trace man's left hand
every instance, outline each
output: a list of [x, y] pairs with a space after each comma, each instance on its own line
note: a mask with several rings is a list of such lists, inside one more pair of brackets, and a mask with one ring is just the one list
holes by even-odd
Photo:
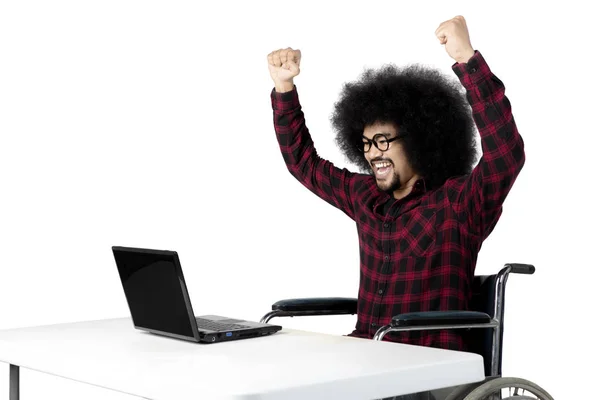
[[456, 16], [456, 17], [441, 23], [435, 32], [435, 34], [442, 45], [443, 43], [449, 56], [459, 63], [466, 63], [474, 54], [474, 50], [471, 44], [466, 22], [463, 16]]

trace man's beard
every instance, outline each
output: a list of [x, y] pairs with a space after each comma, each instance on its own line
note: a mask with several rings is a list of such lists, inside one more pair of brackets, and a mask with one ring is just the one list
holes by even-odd
[[399, 175], [394, 171], [392, 173], [392, 179], [389, 183], [377, 181], [377, 185], [379, 189], [391, 195], [395, 191], [401, 188], [401, 184]]

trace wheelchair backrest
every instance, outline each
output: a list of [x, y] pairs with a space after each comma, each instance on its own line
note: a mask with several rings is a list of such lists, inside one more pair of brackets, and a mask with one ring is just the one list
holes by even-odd
[[[499, 365], [498, 373], [501, 377], [501, 372], [503, 324], [503, 315], [495, 315], [496, 309], [496, 286], [497, 274], [484, 276], [475, 276], [473, 283], [470, 309], [474, 311], [485, 312], [491, 317], [495, 317], [499, 319], [500, 323], [500, 333], [497, 339], [499, 342], [498, 367]], [[468, 341], [469, 351], [482, 355], [484, 361], [485, 375], [490, 377], [491, 371], [493, 339], [493, 329], [479, 329], [471, 329], [468, 334]], [[505, 309], [501, 304], [501, 310]]]

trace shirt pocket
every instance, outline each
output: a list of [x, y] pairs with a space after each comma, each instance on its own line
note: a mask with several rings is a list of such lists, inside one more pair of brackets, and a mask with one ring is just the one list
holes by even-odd
[[394, 240], [396, 244], [399, 255], [405, 257], [419, 257], [426, 256], [434, 245], [437, 234], [437, 224], [436, 220], [437, 212], [436, 208], [423, 208], [404, 215], [399, 218]]

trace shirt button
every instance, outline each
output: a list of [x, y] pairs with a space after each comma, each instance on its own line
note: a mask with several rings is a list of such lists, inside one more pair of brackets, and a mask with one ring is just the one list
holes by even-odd
[[474, 67], [470, 69], [470, 72], [473, 73], [477, 72], [477, 68]]
[[384, 258], [385, 261], [388, 261], [389, 260], [389, 256], [386, 255]]
[[378, 294], [381, 294], [379, 295], [383, 294], [383, 290], [381, 289], [379, 289], [378, 292]]
[[372, 328], [373, 327], [376, 327], [376, 323], [371, 323]]
[[391, 225], [388, 223], [384, 223], [383, 227], [384, 226], [386, 228], [387, 228]]

